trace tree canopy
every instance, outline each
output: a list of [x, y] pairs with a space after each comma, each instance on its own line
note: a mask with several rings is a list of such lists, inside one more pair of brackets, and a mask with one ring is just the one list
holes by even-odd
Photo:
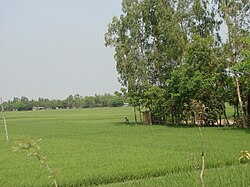
[[58, 100], [60, 99], [55, 99], [41, 98], [41, 97], [36, 100], [31, 99], [31, 100], [24, 96], [20, 98], [16, 97], [11, 101], [5, 102], [3, 104], [5, 110], [12, 111], [36, 110], [45, 109], [62, 109], [83, 108], [104, 107], [119, 107], [124, 105], [125, 99], [123, 95], [115, 94], [116, 95], [107, 94], [101, 95], [95, 94], [95, 96], [87, 96], [83, 97], [78, 94], [74, 95], [69, 95], [66, 99]]
[[[249, 86], [250, 65], [249, 56], [249, 36], [250, 23], [249, 0], [241, 1], [229, 1], [217, 0], [213, 1], [193, 0], [176, 1], [172, 0], [122, 0], [122, 15], [113, 18], [105, 35], [105, 45], [115, 47], [115, 55], [116, 65], [122, 90], [136, 110], [150, 112], [155, 120], [160, 123], [167, 123], [170, 118], [172, 123], [179, 124], [184, 122], [188, 123], [192, 122], [197, 123], [199, 118], [199, 124], [205, 124], [210, 120], [216, 121], [224, 115], [226, 119], [225, 105], [226, 101], [235, 106], [235, 117], [240, 125], [247, 127], [247, 98], [250, 93]], [[223, 23], [226, 27], [227, 37], [221, 36], [220, 27]], [[194, 102], [201, 106], [198, 114], [194, 107]]]

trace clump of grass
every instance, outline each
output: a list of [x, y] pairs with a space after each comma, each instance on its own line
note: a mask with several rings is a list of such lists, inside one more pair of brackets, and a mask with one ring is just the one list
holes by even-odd
[[39, 140], [35, 141], [29, 138], [27, 138], [25, 139], [20, 141], [16, 141], [15, 144], [16, 146], [13, 147], [14, 151], [24, 151], [22, 150], [28, 151], [28, 152], [27, 156], [34, 157], [38, 160], [43, 167], [48, 171], [49, 175], [49, 177], [54, 185], [56, 186], [54, 187], [58, 187], [55, 175], [55, 171], [50, 167], [46, 158], [42, 152], [41, 153], [40, 145], [38, 144], [41, 140], [42, 139], [37, 139]]

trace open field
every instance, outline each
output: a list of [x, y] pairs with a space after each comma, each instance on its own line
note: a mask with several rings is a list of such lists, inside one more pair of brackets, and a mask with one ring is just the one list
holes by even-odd
[[[40, 145], [49, 162], [50, 166], [57, 169], [57, 179], [60, 186], [75, 186], [92, 185], [115, 186], [199, 186], [199, 173], [196, 169], [200, 164], [200, 152], [201, 148], [198, 128], [169, 126], [148, 126], [131, 124], [126, 126], [123, 122], [125, 115], [133, 122], [133, 113], [131, 108], [97, 108], [95, 109], [42, 111], [18, 112], [6, 113], [10, 142], [7, 146], [5, 142], [4, 129], [2, 119], [0, 123], [0, 186], [52, 186], [47, 173], [33, 157], [27, 157], [27, 152], [14, 152], [11, 148], [15, 141], [29, 137], [35, 140], [41, 138]], [[205, 140], [205, 161], [206, 166], [205, 183], [209, 186], [250, 186], [250, 178], [249, 165], [239, 165], [238, 158], [241, 150], [250, 150], [250, 129], [208, 127], [203, 129]]]

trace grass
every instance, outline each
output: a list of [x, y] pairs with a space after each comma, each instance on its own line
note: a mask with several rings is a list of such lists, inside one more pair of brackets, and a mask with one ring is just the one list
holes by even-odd
[[232, 119], [234, 115], [234, 107], [229, 105], [229, 103], [225, 103], [226, 110], [227, 116], [227, 117]]
[[[181, 186], [185, 187], [188, 186], [193, 187], [197, 186], [197, 187], [201, 186], [199, 181], [198, 174], [197, 172], [193, 171], [191, 172], [184, 172], [176, 173], [164, 176], [133, 181], [129, 181], [121, 183], [117, 183], [110, 185], [103, 185], [103, 187], [105, 186], [116, 187], [131, 187], [133, 186], [140, 187], [151, 186], [149, 187], [157, 186], [155, 187], [162, 186]], [[249, 173], [246, 173], [246, 166], [229, 166], [231, 167], [226, 167], [206, 170], [205, 183], [206, 186], [216, 187], [227, 186], [232, 186], [236, 187], [243, 186], [249, 186]], [[247, 169], [250, 170], [249, 166]]]
[[[199, 186], [199, 173], [194, 169], [200, 165], [200, 152], [201, 148], [198, 128], [167, 126], [148, 126], [131, 124], [126, 126], [123, 122], [126, 115], [133, 123], [133, 112], [131, 108], [96, 108], [94, 109], [15, 112], [6, 113], [10, 142], [7, 146], [5, 142], [4, 128], [0, 120], [0, 168], [0, 186], [52, 186], [47, 174], [35, 159], [28, 157], [25, 152], [13, 152], [11, 148], [15, 141], [29, 137], [35, 140], [41, 138], [41, 148], [49, 162], [50, 167], [57, 169], [57, 179], [59, 186], [105, 185], [110, 186]], [[208, 186], [243, 186], [250, 186], [249, 166], [245, 167], [239, 164], [237, 160], [241, 150], [250, 150], [250, 141], [249, 130], [212, 127], [203, 128], [205, 140], [206, 172], [205, 181]]]

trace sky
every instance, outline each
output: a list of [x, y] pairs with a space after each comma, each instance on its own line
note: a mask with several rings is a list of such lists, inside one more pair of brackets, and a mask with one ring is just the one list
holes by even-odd
[[104, 46], [104, 35], [113, 16], [119, 16], [121, 13], [121, 0], [110, 0], [106, 1], [102, 0], [0, 0], [0, 96], [4, 101], [11, 100], [15, 97], [20, 97], [24, 96], [30, 99], [37, 99], [40, 97], [52, 99], [64, 99], [71, 94], [79, 94], [83, 96], [88, 96], [96, 94], [113, 93], [120, 90], [120, 86], [117, 79], [116, 64], [114, 58], [114, 49]]

